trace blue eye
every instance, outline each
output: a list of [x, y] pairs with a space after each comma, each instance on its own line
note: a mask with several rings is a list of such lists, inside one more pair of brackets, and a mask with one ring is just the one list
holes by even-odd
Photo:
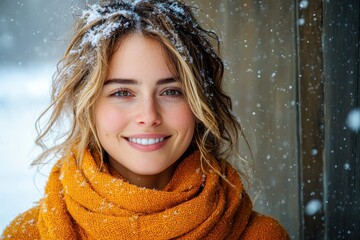
[[112, 94], [112, 96], [122, 98], [124, 98], [132, 96], [132, 94], [127, 90], [117, 90], [116, 92]]
[[171, 97], [178, 97], [182, 96], [182, 92], [180, 90], [176, 89], [168, 89], [166, 90], [161, 94], [164, 95]]

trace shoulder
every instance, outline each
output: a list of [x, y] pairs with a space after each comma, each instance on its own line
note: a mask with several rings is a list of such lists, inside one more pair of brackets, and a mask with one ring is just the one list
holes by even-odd
[[1, 236], [0, 239], [19, 239], [23, 240], [27, 239], [31, 240], [40, 239], [39, 230], [38, 232], [37, 223], [39, 211], [39, 206], [36, 206], [19, 215], [6, 227]]
[[285, 240], [290, 239], [288, 234], [287, 232], [281, 225], [277, 220], [268, 216], [260, 214], [256, 212], [252, 212], [252, 213], [247, 226], [244, 232], [241, 237], [241, 239], [260, 239], [264, 240], [269, 239]]

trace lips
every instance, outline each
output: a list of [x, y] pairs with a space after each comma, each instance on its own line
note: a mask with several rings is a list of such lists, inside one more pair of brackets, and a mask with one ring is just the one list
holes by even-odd
[[124, 138], [130, 146], [138, 151], [143, 152], [150, 152], [159, 150], [163, 148], [167, 144], [168, 140], [171, 136], [167, 135], [159, 134], [142, 134], [138, 135], [133, 135], [128, 137], [124, 137]]

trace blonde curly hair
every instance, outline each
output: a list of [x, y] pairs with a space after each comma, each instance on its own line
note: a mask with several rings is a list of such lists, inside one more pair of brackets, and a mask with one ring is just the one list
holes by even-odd
[[[44, 148], [43, 152], [32, 164], [43, 164], [50, 156], [63, 157], [75, 150], [78, 154], [79, 165], [86, 148], [103, 156], [103, 150], [97, 136], [94, 118], [94, 104], [103, 86], [108, 69], [109, 59], [123, 37], [131, 33], [140, 32], [145, 36], [153, 38], [159, 41], [165, 50], [184, 88], [184, 92], [192, 111], [196, 117], [197, 121], [192, 147], [198, 149], [202, 155], [201, 160], [207, 162], [206, 157], [209, 153], [221, 161], [232, 158], [237, 161], [243, 177], [249, 176], [250, 164], [238, 154], [238, 142], [240, 137], [244, 137], [241, 126], [232, 112], [231, 98], [223, 92], [222, 85], [224, 73], [224, 64], [219, 55], [219, 39], [215, 32], [203, 29], [194, 16], [193, 8], [180, 1], [147, 0], [139, 1], [115, 0], [117, 1], [107, 1], [89, 6], [78, 19], [75, 28], [75, 33], [63, 57], [59, 63], [57, 71], [53, 78], [52, 91], [52, 103], [39, 118], [37, 122], [38, 136], [35, 143]], [[40, 123], [49, 111], [51, 114], [43, 129]], [[46, 142], [56, 133], [55, 143], [48, 148]], [[62, 123], [65, 118], [69, 124]], [[212, 43], [216, 44], [217, 48], [212, 47]]]

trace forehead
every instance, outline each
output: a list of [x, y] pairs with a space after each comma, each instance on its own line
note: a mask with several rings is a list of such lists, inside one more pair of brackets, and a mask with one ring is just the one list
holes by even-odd
[[170, 59], [167, 52], [159, 41], [151, 37], [146, 36], [141, 33], [135, 33], [127, 35], [120, 39], [117, 47], [110, 58], [107, 78], [112, 78], [121, 76], [126, 78], [136, 76], [140, 77], [146, 75], [150, 76], [159, 75], [158, 78], [165, 78], [173, 76], [174, 71]]

